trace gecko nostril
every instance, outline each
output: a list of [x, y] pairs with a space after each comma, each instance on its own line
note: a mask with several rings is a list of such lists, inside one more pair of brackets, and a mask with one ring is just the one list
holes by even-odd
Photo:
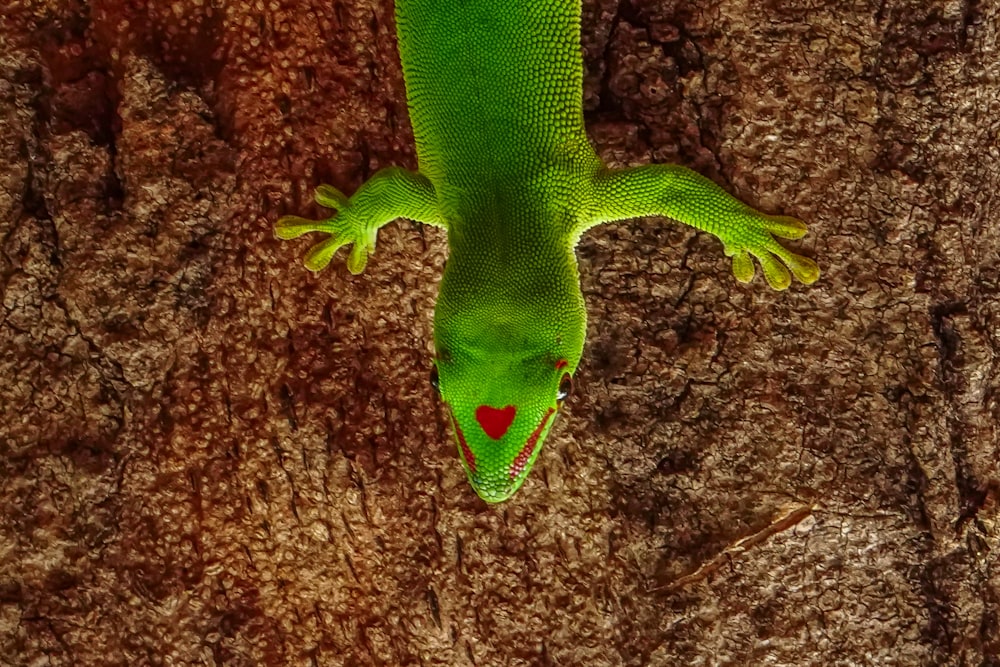
[[508, 405], [503, 408], [496, 408], [485, 405], [477, 407], [475, 415], [476, 419], [488, 437], [495, 440], [500, 439], [505, 434], [515, 418], [516, 412], [516, 408], [512, 405]]

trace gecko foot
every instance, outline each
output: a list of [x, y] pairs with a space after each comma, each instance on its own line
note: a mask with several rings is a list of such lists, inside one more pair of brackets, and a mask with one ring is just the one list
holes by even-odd
[[790, 285], [792, 275], [804, 284], [811, 284], [818, 279], [820, 272], [819, 266], [813, 260], [793, 253], [780, 244], [775, 238], [798, 239], [807, 233], [806, 224], [792, 217], [766, 215], [750, 209], [751, 224], [747, 227], [741, 227], [736, 239], [724, 239], [727, 254], [733, 257], [733, 273], [740, 282], [749, 283], [755, 275], [755, 267], [751, 257], [755, 257], [760, 264], [766, 280], [773, 289], [784, 290]]
[[353, 244], [346, 266], [353, 275], [363, 272], [370, 254], [374, 252], [377, 234], [377, 227], [372, 229], [362, 221], [353, 219], [350, 213], [349, 199], [338, 190], [328, 185], [320, 185], [315, 192], [315, 201], [326, 208], [336, 209], [338, 213], [324, 220], [313, 220], [291, 215], [282, 217], [275, 223], [274, 232], [277, 238], [287, 240], [297, 238], [307, 233], [316, 232], [328, 233], [329, 237], [311, 247], [304, 259], [305, 266], [311, 271], [318, 272], [328, 265], [337, 251], [342, 247]]

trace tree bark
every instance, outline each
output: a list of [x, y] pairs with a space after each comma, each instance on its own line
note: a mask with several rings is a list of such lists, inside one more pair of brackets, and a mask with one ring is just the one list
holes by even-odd
[[486, 507], [466, 484], [442, 408], [428, 384], [434, 298], [447, 251], [444, 233], [402, 222], [386, 228], [364, 275], [351, 277], [341, 261], [316, 277], [300, 266], [306, 244], [274, 241], [270, 227], [280, 213], [310, 213], [311, 190], [322, 181], [349, 192], [381, 166], [416, 166], [389, 0], [248, 3], [14, 0], [0, 29], [0, 501], [0, 665], [1000, 665], [1000, 296], [1000, 85], [999, 0], [818, 3], [799, 0], [597, 0], [584, 3], [585, 109], [591, 139], [610, 165], [673, 161], [698, 169], [753, 206], [805, 219], [811, 233], [795, 247], [821, 263], [821, 281], [782, 292], [736, 284], [716, 241], [664, 220], [638, 221], [589, 232], [578, 251], [590, 318], [587, 348], [572, 399], [523, 489], [507, 504]]

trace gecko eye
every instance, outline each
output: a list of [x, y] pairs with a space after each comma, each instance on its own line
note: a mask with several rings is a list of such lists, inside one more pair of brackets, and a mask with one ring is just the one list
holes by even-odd
[[568, 373], [563, 375], [563, 376], [558, 389], [556, 400], [560, 403], [567, 399], [572, 392], [573, 384], [572, 376]]
[[440, 394], [440, 387], [438, 370], [436, 366], [433, 366], [430, 374], [429, 381], [431, 385], [438, 394]]

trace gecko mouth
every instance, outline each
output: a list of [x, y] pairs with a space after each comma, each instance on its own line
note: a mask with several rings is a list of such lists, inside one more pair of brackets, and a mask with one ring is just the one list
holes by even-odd
[[524, 446], [515, 458], [510, 467], [509, 472], [510, 480], [514, 480], [525, 471], [542, 433], [555, 411], [555, 408], [549, 408], [539, 424], [529, 437]]
[[466, 442], [464, 435], [456, 419], [451, 415], [452, 419], [452, 423], [458, 442], [461, 454], [468, 468], [470, 474], [470, 478], [476, 474], [476, 462], [475, 457], [471, 449]]
[[[533, 458], [537, 453], [542, 436], [551, 425], [554, 416], [557, 412], [557, 408], [549, 408], [506, 470], [481, 470], [477, 464], [479, 463], [454, 415], [450, 415], [462, 461], [465, 465], [469, 482], [479, 497], [486, 502], [493, 504], [502, 502], [508, 499], [518, 490], [525, 480], [527, 471]], [[514, 406], [508, 406], [502, 410], [490, 407], [494, 412], [514, 411]], [[477, 420], [482, 427], [482, 420], [477, 416]]]

